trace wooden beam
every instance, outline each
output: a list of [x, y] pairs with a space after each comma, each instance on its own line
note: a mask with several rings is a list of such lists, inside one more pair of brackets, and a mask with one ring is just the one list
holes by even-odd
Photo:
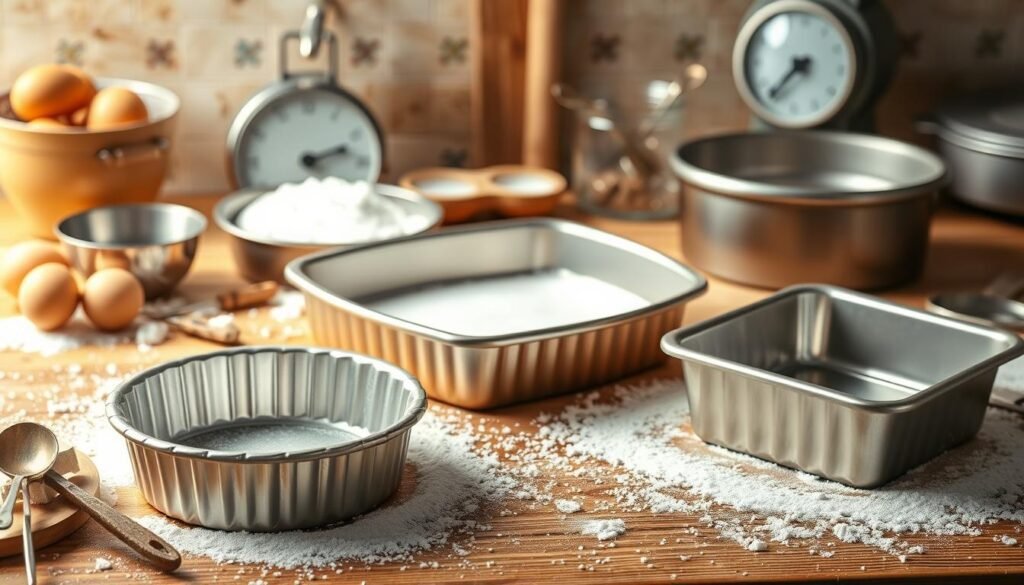
[[522, 161], [522, 131], [524, 119], [524, 86], [526, 50], [527, 0], [471, 0], [471, 31], [470, 35], [472, 79], [471, 86], [471, 163], [477, 167], [495, 164], [518, 163]]

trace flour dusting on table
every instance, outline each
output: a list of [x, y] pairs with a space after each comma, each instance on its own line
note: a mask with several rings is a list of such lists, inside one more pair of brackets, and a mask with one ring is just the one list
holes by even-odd
[[761, 550], [758, 541], [784, 542], [830, 536], [849, 543], [859, 542], [890, 552], [919, 552], [900, 540], [907, 532], [934, 535], [980, 534], [980, 527], [1003, 519], [1024, 526], [1024, 435], [1019, 415], [990, 408], [978, 438], [914, 470], [886, 486], [872, 490], [855, 489], [719, 448], [704, 445], [689, 429], [688, 406], [682, 383], [662, 382], [643, 388], [619, 388], [612, 402], [602, 402], [594, 392], [555, 417], [543, 416], [537, 421], [541, 436], [562, 447], [565, 461], [595, 479], [610, 473], [591, 465], [581, 465], [586, 459], [606, 462], [625, 474], [613, 490], [620, 509], [656, 512], [702, 514], [702, 522], [751, 550]]
[[468, 433], [458, 431], [453, 420], [445, 420], [431, 411], [414, 427], [407, 460], [415, 467], [415, 488], [412, 494], [344, 525], [317, 531], [273, 533], [224, 532], [199, 528], [186, 528], [157, 515], [139, 519], [142, 523], [162, 536], [183, 552], [208, 556], [216, 560], [272, 565], [284, 568], [323, 567], [340, 560], [353, 560], [364, 563], [412, 560], [414, 553], [444, 545], [457, 546], [452, 540], [487, 527], [473, 519], [480, 508], [501, 500], [512, 491], [516, 483], [503, 472], [495, 458], [481, 456], [474, 452], [474, 438]]

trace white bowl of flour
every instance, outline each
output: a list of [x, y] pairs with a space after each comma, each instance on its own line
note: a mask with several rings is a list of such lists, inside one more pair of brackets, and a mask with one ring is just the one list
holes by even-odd
[[443, 213], [440, 207], [417, 193], [395, 186], [351, 181], [330, 177], [323, 179], [311, 178], [300, 184], [285, 184], [272, 191], [244, 190], [228, 195], [217, 204], [214, 210], [214, 219], [217, 225], [231, 236], [234, 258], [242, 276], [252, 281], [267, 280], [283, 281], [283, 268], [289, 261], [302, 255], [328, 247], [350, 246], [393, 239], [425, 232], [441, 223]]

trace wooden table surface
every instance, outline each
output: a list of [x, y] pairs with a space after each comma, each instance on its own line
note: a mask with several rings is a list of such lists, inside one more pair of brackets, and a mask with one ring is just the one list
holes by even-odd
[[[593, 548], [595, 539], [565, 533], [565, 526], [551, 510], [532, 510], [509, 502], [513, 515], [488, 518], [491, 529], [477, 534], [467, 570], [463, 559], [444, 549], [419, 555], [417, 560], [438, 561], [439, 568], [402, 571], [399, 565], [355, 566], [340, 575], [331, 570], [314, 572], [317, 579], [347, 583], [508, 582], [622, 583], [668, 582], [674, 573], [678, 582], [729, 582], [871, 580], [898, 579], [956, 582], [1024, 582], [1024, 549], [993, 542], [992, 536], [1014, 528], [995, 524], [976, 537], [908, 537], [911, 542], [925, 544], [928, 552], [902, 564], [893, 556], [859, 544], [834, 543], [839, 554], [827, 561], [808, 553], [806, 547], [773, 547], [769, 553], [750, 553], [732, 541], [716, 538], [713, 532], [694, 537], [679, 529], [698, 520], [683, 514], [622, 513], [630, 528], [614, 548], [600, 551], [612, 560], [590, 572], [578, 570], [577, 545]], [[909, 305], [920, 306], [928, 290], [980, 287], [1004, 269], [1024, 264], [1024, 227], [957, 208], [940, 212], [933, 227], [931, 252], [924, 277], [916, 284], [883, 295]], [[40, 575], [43, 583], [84, 582], [250, 582], [261, 578], [268, 583], [288, 583], [309, 576], [293, 571], [264, 575], [260, 567], [219, 566], [206, 558], [189, 556], [175, 575], [167, 576], [151, 571], [92, 521], [67, 539], [38, 553]], [[0, 352], [0, 371], [7, 373], [3, 395], [13, 390], [15, 397], [0, 413], [0, 419], [23, 409], [25, 418], [47, 418], [46, 403], [37, 398], [53, 380], [47, 373], [56, 365], [83, 364], [85, 373], [115, 366], [126, 373], [171, 358], [214, 349], [210, 344], [179, 336], [149, 353], [140, 355], [133, 344], [110, 348], [83, 348], [47, 358], [16, 352]], [[188, 297], [202, 297], [238, 284], [224, 235], [212, 226], [203, 239], [195, 266], [180, 290]], [[709, 292], [687, 308], [687, 322], [700, 320], [764, 297], [768, 292], [711, 279]], [[583, 218], [589, 223], [648, 245], [681, 258], [678, 229], [674, 222], [633, 223]], [[568, 397], [491, 412], [498, 424], [528, 423], [539, 411], [553, 412], [572, 400]], [[6, 246], [25, 238], [18, 220], [7, 204], [0, 201], [0, 246]], [[154, 513], [135, 488], [117, 488], [118, 508], [134, 517]], [[0, 583], [21, 582], [21, 558], [0, 559]], [[671, 363], [632, 380], [680, 377], [679, 365]], [[90, 571], [99, 555], [115, 560], [114, 570], [100, 573]], [[213, 198], [185, 198], [183, 202], [209, 212]], [[681, 562], [678, 555], [692, 555], [697, 547], [702, 551], [701, 562]], [[0, 315], [13, 314], [13, 303], [8, 297], [0, 300]], [[638, 561], [638, 549], [658, 567], [651, 570]], [[562, 476], [558, 481], [571, 486], [579, 480]], [[302, 343], [308, 340], [298, 336], [282, 343]]]

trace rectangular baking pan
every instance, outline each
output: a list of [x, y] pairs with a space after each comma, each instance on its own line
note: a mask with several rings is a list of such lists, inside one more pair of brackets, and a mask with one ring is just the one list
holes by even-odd
[[314, 254], [293, 261], [286, 269], [286, 279], [305, 294], [311, 331], [317, 343], [365, 353], [396, 364], [417, 376], [431, 397], [466, 408], [489, 408], [540, 398], [605, 383], [664, 362], [658, 343], [662, 334], [681, 324], [684, 304], [707, 289], [706, 279], [682, 264], [643, 245], [576, 223], [552, 219], [494, 221], [345, 250]]
[[975, 435], [980, 427], [999, 365], [1024, 353], [1024, 343], [1013, 333], [958, 321], [893, 304], [877, 298], [834, 287], [806, 285], [785, 289], [772, 297], [698, 324], [668, 333], [662, 340], [663, 351], [683, 361], [694, 432], [703, 440], [856, 487], [876, 487]]

